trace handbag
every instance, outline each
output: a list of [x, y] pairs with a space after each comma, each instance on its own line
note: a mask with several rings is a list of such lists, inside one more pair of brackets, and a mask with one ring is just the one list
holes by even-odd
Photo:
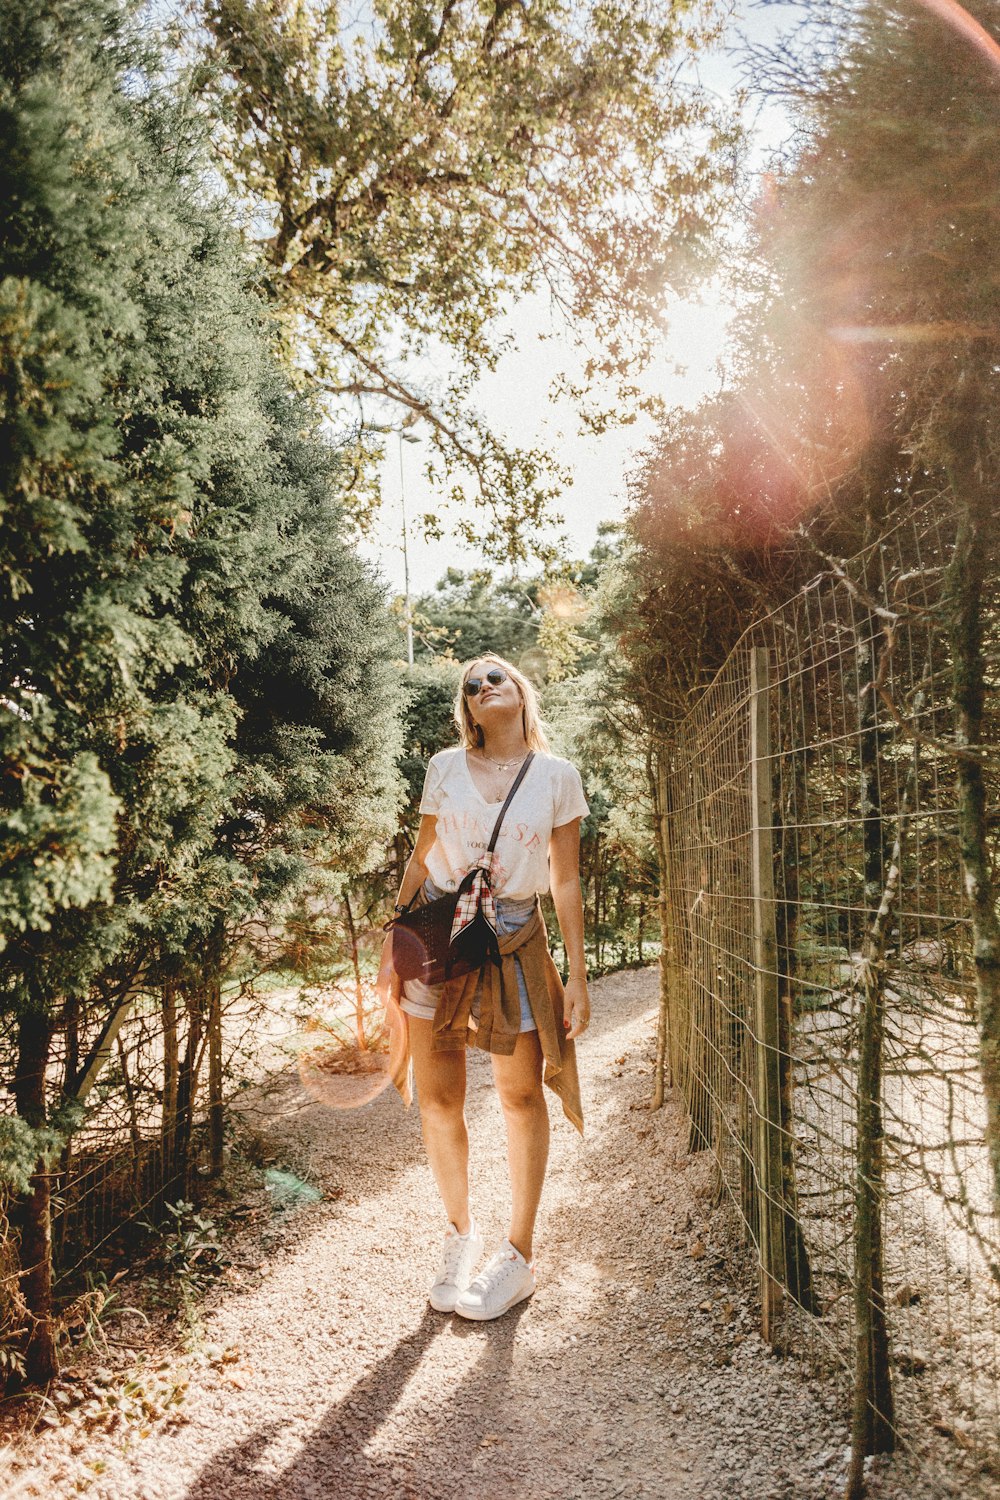
[[496, 821], [484, 861], [468, 871], [457, 890], [415, 907], [419, 890], [400, 914], [385, 925], [392, 933], [392, 967], [402, 981], [419, 980], [428, 985], [436, 985], [481, 968], [489, 959], [499, 962], [496, 933], [481, 911], [477, 911], [473, 920], [465, 925], [453, 945], [452, 936], [459, 901], [471, 890], [477, 878], [488, 888], [490, 880], [488, 865], [495, 848], [506, 812], [534, 757], [534, 751], [529, 751], [507, 795]]

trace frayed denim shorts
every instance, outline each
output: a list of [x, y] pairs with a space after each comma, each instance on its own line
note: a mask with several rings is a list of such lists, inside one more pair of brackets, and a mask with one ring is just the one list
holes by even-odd
[[[418, 980], [411, 980], [404, 983], [401, 1008], [406, 1014], [421, 1019], [433, 1020], [443, 985], [429, 986]], [[536, 900], [535, 896], [518, 900], [495, 898], [498, 934], [504, 935], [516, 931], [526, 923], [535, 909]], [[537, 1030], [530, 1006], [521, 964], [515, 954], [514, 959], [521, 1013], [520, 1034]], [[428, 877], [423, 886], [424, 897], [429, 901], [437, 899], [445, 893]], [[478, 1024], [481, 983], [472, 1003], [472, 1017]]]

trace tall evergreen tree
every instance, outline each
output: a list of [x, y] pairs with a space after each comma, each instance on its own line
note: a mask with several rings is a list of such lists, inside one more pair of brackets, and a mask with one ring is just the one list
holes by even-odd
[[53, 1034], [84, 1006], [97, 1015], [166, 965], [220, 977], [220, 935], [263, 902], [273, 911], [319, 860], [349, 862], [394, 816], [397, 713], [387, 670], [386, 620], [378, 589], [342, 539], [335, 458], [320, 438], [317, 418], [276, 369], [251, 263], [207, 192], [201, 130], [161, 74], [156, 52], [132, 30], [128, 8], [111, 0], [48, 0], [29, 8], [0, 0], [0, 700], [0, 860], [2, 864], [0, 1013], [14, 1044], [17, 1122], [4, 1130], [2, 1165], [9, 1185], [27, 1190], [19, 1221], [25, 1292], [34, 1318], [25, 1363], [30, 1379], [54, 1373], [46, 1163], [59, 1136], [49, 1061]]

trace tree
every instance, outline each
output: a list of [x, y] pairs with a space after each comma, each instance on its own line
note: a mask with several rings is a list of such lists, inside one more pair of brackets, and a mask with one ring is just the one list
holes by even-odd
[[46, 1066], [62, 997], [82, 993], [120, 946], [123, 908], [111, 905], [121, 804], [108, 767], [148, 710], [144, 687], [175, 661], [182, 644], [175, 630], [151, 630], [145, 603], [169, 591], [176, 568], [165, 541], [184, 504], [165, 465], [135, 484], [120, 456], [115, 405], [109, 398], [143, 362], [137, 339], [142, 323], [132, 278], [151, 200], [137, 191], [128, 129], [107, 80], [123, 52], [120, 19], [110, 6], [61, 5], [30, 9], [4, 4], [0, 12], [3, 37], [0, 103], [3, 214], [0, 267], [3, 455], [2, 610], [4, 947], [3, 1009], [18, 1025], [14, 1096], [22, 1123], [36, 1133], [40, 1148], [20, 1231], [25, 1293], [34, 1318], [25, 1358], [28, 1378], [43, 1380], [54, 1374], [48, 1217]]
[[[428, 473], [458, 500], [471, 493], [488, 511], [482, 543], [489, 557], [519, 560], [562, 483], [545, 452], [510, 445], [470, 406], [473, 383], [502, 353], [496, 323], [509, 298], [543, 290], [586, 349], [584, 380], [564, 382], [591, 428], [630, 419], [647, 403], [635, 379], [661, 335], [669, 300], [706, 261], [710, 234], [724, 199], [732, 136], [725, 123], [713, 119], [707, 97], [683, 77], [682, 59], [712, 35], [713, 6], [658, 0], [464, 4], [377, 0], [363, 22], [324, 0], [199, 0], [192, 11], [210, 43], [200, 51], [195, 77], [214, 117], [220, 161], [233, 189], [244, 200], [269, 266], [268, 287], [283, 315], [290, 352], [339, 408], [384, 402], [428, 423], [433, 451]], [[587, 401], [595, 379], [612, 383], [606, 405]], [[356, 455], [360, 481], [371, 439], [361, 436]], [[473, 522], [461, 517], [458, 533], [475, 538]]]
[[[18, 1215], [25, 1294], [33, 1317], [24, 1367], [30, 1380], [54, 1374], [47, 1163], [74, 1120], [58, 1095], [83, 1096], [112, 1025], [118, 1024], [138, 985], [180, 975], [200, 1005], [207, 985], [217, 994], [226, 937], [251, 910], [276, 917], [321, 864], [359, 865], [395, 814], [397, 723], [381, 591], [351, 552], [337, 499], [339, 462], [320, 435], [318, 417], [277, 368], [253, 270], [223, 212], [206, 197], [203, 128], [165, 78], [156, 49], [131, 29], [128, 10], [114, 1], [52, 0], [29, 9], [1, 2], [0, 127], [3, 216], [0, 226], [0, 624], [2, 921], [1, 1013], [15, 1032], [14, 1091], [19, 1121], [2, 1139], [4, 1180], [25, 1194]], [[48, 1066], [57, 1031], [67, 1033], [65, 1077], [58, 1088]], [[96, 1040], [89, 1060], [78, 1054], [89, 1033]]]
[[[856, 909], [863, 916], [855, 1209], [856, 1373], [851, 1494], [862, 1492], [864, 1455], [894, 1446], [894, 1414], [881, 1255], [884, 954], [897, 896], [911, 778], [890, 803], [878, 795], [879, 769], [899, 754], [920, 700], [893, 705], [886, 669], [908, 622], [935, 619], [948, 636], [955, 714], [954, 742], [936, 737], [936, 756], [952, 760], [958, 791], [959, 837], [975, 947], [980, 1053], [992, 1167], [997, 1170], [1000, 932], [993, 872], [997, 843], [986, 812], [996, 781], [986, 749], [996, 735], [985, 670], [996, 648], [995, 528], [986, 517], [997, 486], [997, 290], [993, 269], [998, 205], [990, 148], [998, 116], [996, 8], [977, 4], [960, 13], [901, 0], [894, 4], [811, 8], [827, 45], [784, 50], [762, 68], [764, 84], [792, 95], [801, 127], [794, 151], [763, 185], [753, 224], [757, 262], [726, 397], [668, 429], [644, 476], [633, 520], [636, 608], [623, 616], [624, 655], [640, 680], [669, 680], [671, 713], [765, 606], [786, 599], [818, 567], [850, 593], [856, 694], [851, 767], [861, 846]], [[907, 551], [892, 533], [903, 512], [919, 502], [938, 520], [930, 557]], [[669, 746], [669, 725], [655, 702], [648, 715]], [[937, 868], [954, 871], [942, 840]], [[794, 948], [794, 929], [786, 926], [782, 946]], [[850, 570], [841, 560], [868, 551]]]
[[[776, 242], [789, 268], [817, 361], [836, 363], [843, 386], [858, 393], [859, 427], [869, 454], [885, 453], [883, 493], [937, 500], [941, 514], [957, 521], [939, 606], [951, 653], [959, 845], [972, 925], [980, 1047], [994, 1201], [1000, 1206], [1000, 918], [992, 868], [996, 850], [986, 813], [991, 784], [985, 750], [997, 731], [985, 703], [986, 664], [996, 633], [996, 529], [991, 519], [1000, 471], [996, 402], [998, 304], [994, 267], [999, 206], [991, 148], [998, 118], [996, 7], [980, 3], [952, 12], [902, 0], [895, 4], [858, 6], [843, 20], [842, 45], [818, 78], [809, 75], [809, 135], [803, 153], [775, 195]], [[870, 991], [865, 998], [857, 1200], [858, 1342], [851, 1494], [862, 1492], [864, 1454], [892, 1444], [892, 1401], [880, 1260], [881, 1158], [879, 993]], [[886, 867], [884, 834], [868, 818], [864, 835], [868, 906], [878, 906]], [[867, 675], [876, 682], [879, 652], [888, 657], [892, 639], [881, 629], [873, 633]], [[908, 596], [901, 579], [893, 604], [905, 614]]]
[[421, 655], [448, 655], [467, 661], [482, 651], [493, 651], [515, 662], [535, 646], [543, 611], [538, 599], [539, 578], [498, 577], [491, 571], [465, 573], [452, 567], [437, 583], [433, 591], [422, 594], [414, 602], [414, 614]]

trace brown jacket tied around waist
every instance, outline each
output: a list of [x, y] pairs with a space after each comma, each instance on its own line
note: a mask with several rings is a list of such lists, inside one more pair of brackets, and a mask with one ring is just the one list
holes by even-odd
[[[521, 1010], [514, 955], [520, 960], [532, 1016], [536, 1025], [544, 1061], [543, 1081], [559, 1096], [565, 1115], [583, 1135], [583, 1117], [574, 1041], [566, 1037], [563, 1021], [563, 985], [550, 953], [540, 906], [537, 902], [525, 925], [499, 938], [500, 966], [488, 962], [482, 969], [447, 981], [442, 988], [432, 1025], [432, 1051], [450, 1051], [472, 1046], [502, 1055], [512, 1055], [520, 1032]], [[408, 1108], [412, 1102], [412, 1073], [407, 1014], [401, 1009], [402, 981], [394, 973], [389, 994], [390, 1078]], [[481, 984], [478, 1026], [472, 1014], [473, 1001]]]

